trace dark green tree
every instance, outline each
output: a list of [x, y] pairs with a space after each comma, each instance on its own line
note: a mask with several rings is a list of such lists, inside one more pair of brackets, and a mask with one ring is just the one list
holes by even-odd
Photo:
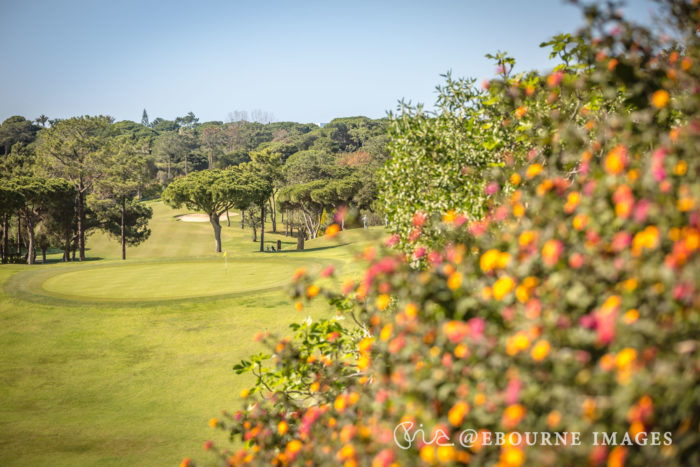
[[93, 189], [94, 182], [102, 176], [104, 171], [105, 147], [113, 131], [111, 117], [103, 116], [84, 116], [58, 121], [49, 128], [43, 131], [37, 148], [38, 162], [44, 172], [52, 176], [65, 179], [71, 182], [75, 188], [77, 193], [78, 242], [79, 256], [80, 261], [85, 261], [85, 233], [86, 229], [85, 206], [86, 195]]
[[194, 172], [185, 177], [175, 179], [165, 190], [162, 195], [164, 202], [170, 206], [177, 208], [184, 206], [189, 209], [206, 213], [209, 217], [214, 232], [216, 252], [221, 252], [221, 227], [219, 218], [227, 210], [237, 206], [249, 198], [248, 190], [241, 184], [240, 173], [234, 170], [216, 170]]
[[[122, 260], [126, 260], [126, 244], [137, 245], [147, 238], [150, 232], [147, 228], [148, 220], [152, 215], [152, 210], [144, 206], [139, 207], [132, 199], [148, 186], [146, 160], [136, 153], [134, 146], [129, 140], [123, 139], [117, 141], [112, 141], [106, 151], [104, 175], [96, 182], [95, 192], [102, 198], [100, 203], [95, 203], [107, 211], [104, 215], [98, 215], [107, 231], [112, 235], [116, 229], [120, 238]], [[113, 229], [115, 217], [112, 212], [119, 213], [116, 224], [119, 228]], [[144, 219], [138, 220], [133, 218], [139, 213], [144, 215]]]

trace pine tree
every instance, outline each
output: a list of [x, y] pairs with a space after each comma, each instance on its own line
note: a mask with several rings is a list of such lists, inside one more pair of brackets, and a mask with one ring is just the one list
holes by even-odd
[[149, 118], [146, 109], [144, 109], [142, 115], [141, 124], [144, 126], [148, 127], [149, 125]]

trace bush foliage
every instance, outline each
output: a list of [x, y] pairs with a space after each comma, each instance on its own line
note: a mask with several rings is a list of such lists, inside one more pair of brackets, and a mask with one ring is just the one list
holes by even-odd
[[[360, 281], [343, 283], [341, 290], [322, 287], [302, 270], [295, 277], [293, 293], [301, 301], [325, 297], [338, 309], [340, 318], [296, 325], [292, 337], [260, 336], [272, 349], [235, 367], [255, 374], [257, 383], [243, 394], [245, 409], [210, 421], [212, 425], [229, 431], [242, 448], [204, 445], [226, 464], [325, 465], [395, 465], [472, 463], [476, 465], [700, 465], [700, 349], [699, 337], [700, 163], [700, 51], [696, 32], [700, 18], [697, 2], [667, 1], [665, 5], [672, 40], [623, 21], [613, 9], [585, 8], [588, 26], [576, 36], [561, 35], [548, 44], [562, 62], [548, 75], [512, 73], [512, 59], [499, 54], [500, 75], [478, 92], [471, 81], [446, 80], [436, 115], [409, 108], [393, 120], [392, 158], [385, 171], [391, 224], [396, 230], [383, 249], [368, 248], [363, 256], [369, 265]], [[490, 446], [483, 432], [581, 432], [580, 446], [567, 434], [565, 447], [511, 442]], [[395, 442], [395, 426], [404, 422], [417, 441], [405, 450]], [[616, 445], [593, 444], [593, 432], [617, 433]], [[422, 442], [421, 427], [428, 441], [443, 432], [456, 444], [451, 447]], [[479, 433], [469, 448], [459, 445], [459, 433], [471, 429]]]

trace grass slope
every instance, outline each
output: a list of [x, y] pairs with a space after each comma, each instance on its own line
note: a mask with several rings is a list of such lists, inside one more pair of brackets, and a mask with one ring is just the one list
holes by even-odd
[[[220, 410], [236, 408], [238, 393], [248, 382], [232, 373], [231, 366], [257, 349], [251, 338], [258, 331], [286, 332], [287, 324], [307, 317], [318, 318], [330, 312], [321, 304], [297, 313], [283, 289], [293, 270], [303, 263], [315, 268], [332, 262], [348, 273], [348, 261], [363, 244], [362, 232], [345, 232], [339, 244], [321, 239], [308, 242], [305, 252], [259, 253], [248, 232], [235, 223], [223, 231], [227, 260], [214, 253], [211, 225], [178, 222], [174, 216], [181, 214], [155, 201], [151, 240], [127, 251], [128, 261], [119, 261], [119, 243], [98, 233], [88, 239], [89, 257], [102, 259], [79, 264], [0, 265], [0, 465], [176, 465], [184, 456], [201, 454], [201, 443], [206, 439], [224, 440], [223, 433], [207, 427], [207, 420]], [[285, 248], [292, 249], [296, 243], [283, 236], [265, 234], [270, 243], [282, 240]]]

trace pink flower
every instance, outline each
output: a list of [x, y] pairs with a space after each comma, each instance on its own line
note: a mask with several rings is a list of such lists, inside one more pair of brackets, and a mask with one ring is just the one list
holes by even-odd
[[334, 272], [334, 267], [335, 266], [331, 265], [327, 267], [321, 272], [321, 277], [327, 277], [331, 276]]
[[414, 250], [413, 256], [415, 259], [419, 259], [426, 255], [426, 248], [421, 246]]
[[499, 191], [499, 184], [496, 182], [491, 182], [486, 185], [485, 190], [486, 194], [490, 196], [493, 195]]
[[414, 226], [417, 227], [421, 227], [425, 224], [427, 217], [427, 216], [424, 212], [420, 211], [419, 211], [414, 214], [413, 221], [412, 221]]
[[485, 319], [478, 317], [470, 319], [467, 323], [469, 329], [469, 333], [472, 339], [477, 340], [483, 336], [485, 328]]
[[614, 251], [619, 252], [627, 248], [631, 244], [632, 238], [632, 234], [622, 231], [624, 232], [619, 232], [615, 234], [612, 240], [612, 247]]
[[516, 404], [518, 402], [520, 393], [522, 386], [522, 382], [517, 378], [511, 379], [508, 383], [506, 390], [506, 395], [505, 400], [508, 405]]
[[388, 247], [393, 247], [399, 243], [400, 238], [398, 234], [393, 234], [385, 241], [385, 245]]
[[644, 223], [647, 217], [649, 210], [651, 206], [651, 202], [645, 199], [641, 199], [636, 205], [634, 209], [633, 216], [635, 221], [639, 223]]

